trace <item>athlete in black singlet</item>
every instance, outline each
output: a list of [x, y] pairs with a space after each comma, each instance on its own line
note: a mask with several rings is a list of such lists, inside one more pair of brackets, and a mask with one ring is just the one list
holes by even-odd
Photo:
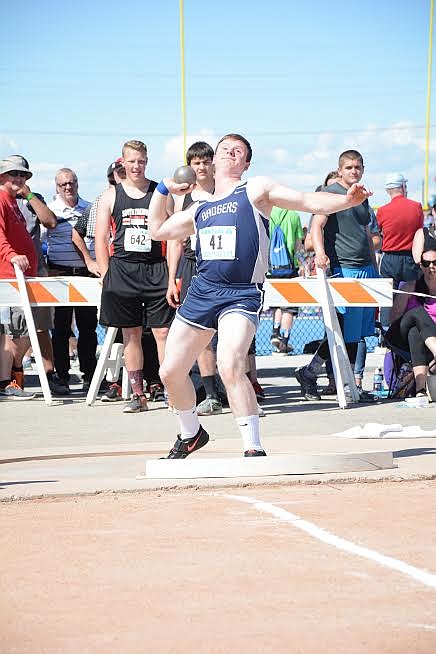
[[[96, 233], [96, 254], [103, 280], [100, 322], [104, 325], [122, 328], [126, 366], [133, 392], [132, 399], [123, 411], [127, 413], [136, 413], [147, 409], [143, 385], [143, 357], [141, 343], [143, 323], [151, 328], [155, 336], [160, 362], [163, 358], [167, 333], [175, 311], [167, 304], [166, 293], [168, 282], [168, 271], [162, 243], [151, 239], [148, 230], [148, 210], [151, 198], [157, 183], [146, 178], [144, 173], [147, 160], [146, 146], [141, 141], [128, 141], [123, 148], [123, 162], [126, 172], [126, 181], [102, 193], [98, 207]], [[107, 244], [111, 227], [113, 236], [112, 253], [110, 258]]]

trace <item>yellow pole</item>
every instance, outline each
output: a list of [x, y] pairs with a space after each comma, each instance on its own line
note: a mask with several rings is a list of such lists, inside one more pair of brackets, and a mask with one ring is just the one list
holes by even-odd
[[180, 51], [181, 73], [181, 107], [182, 125], [183, 147], [183, 153], [182, 158], [186, 164], [186, 124], [185, 79], [185, 59], [184, 36], [184, 0], [179, 0], [180, 33]]
[[429, 158], [430, 136], [431, 85], [432, 63], [432, 50], [433, 28], [434, 0], [430, 0], [429, 38], [428, 55], [427, 78], [427, 95], [426, 118], [426, 132], [425, 155], [424, 189], [423, 206], [428, 210], [429, 188], [428, 180], [429, 172]]

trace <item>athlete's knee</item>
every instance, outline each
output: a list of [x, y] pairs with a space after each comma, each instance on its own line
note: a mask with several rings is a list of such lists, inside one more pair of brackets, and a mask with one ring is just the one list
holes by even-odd
[[241, 375], [245, 374], [246, 362], [244, 357], [222, 355], [217, 358], [217, 365], [219, 373], [223, 381], [226, 386], [235, 382]]
[[179, 380], [181, 376], [180, 373], [175, 364], [170, 357], [165, 357], [164, 361], [161, 364], [159, 370], [159, 375], [161, 380], [163, 384], [167, 387], [171, 386], [174, 382]]

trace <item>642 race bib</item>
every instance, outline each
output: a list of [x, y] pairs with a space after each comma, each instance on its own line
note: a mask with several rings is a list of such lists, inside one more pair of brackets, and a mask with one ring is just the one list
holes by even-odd
[[151, 251], [152, 242], [147, 229], [138, 227], [130, 227], [126, 228], [124, 238], [124, 247], [125, 251], [142, 252], [146, 253]]

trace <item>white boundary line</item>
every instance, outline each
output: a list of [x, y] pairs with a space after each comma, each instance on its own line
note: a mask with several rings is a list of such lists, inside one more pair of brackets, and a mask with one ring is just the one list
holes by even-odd
[[298, 516], [270, 503], [264, 502], [251, 497], [228, 494], [224, 494], [224, 497], [252, 505], [256, 510], [270, 514], [279, 519], [292, 525], [319, 540], [338, 549], [369, 560], [399, 572], [412, 578], [426, 586], [436, 589], [436, 575], [427, 571], [408, 564], [398, 559], [384, 555], [374, 550], [363, 547], [345, 539], [338, 537], [313, 523], [307, 521]]

